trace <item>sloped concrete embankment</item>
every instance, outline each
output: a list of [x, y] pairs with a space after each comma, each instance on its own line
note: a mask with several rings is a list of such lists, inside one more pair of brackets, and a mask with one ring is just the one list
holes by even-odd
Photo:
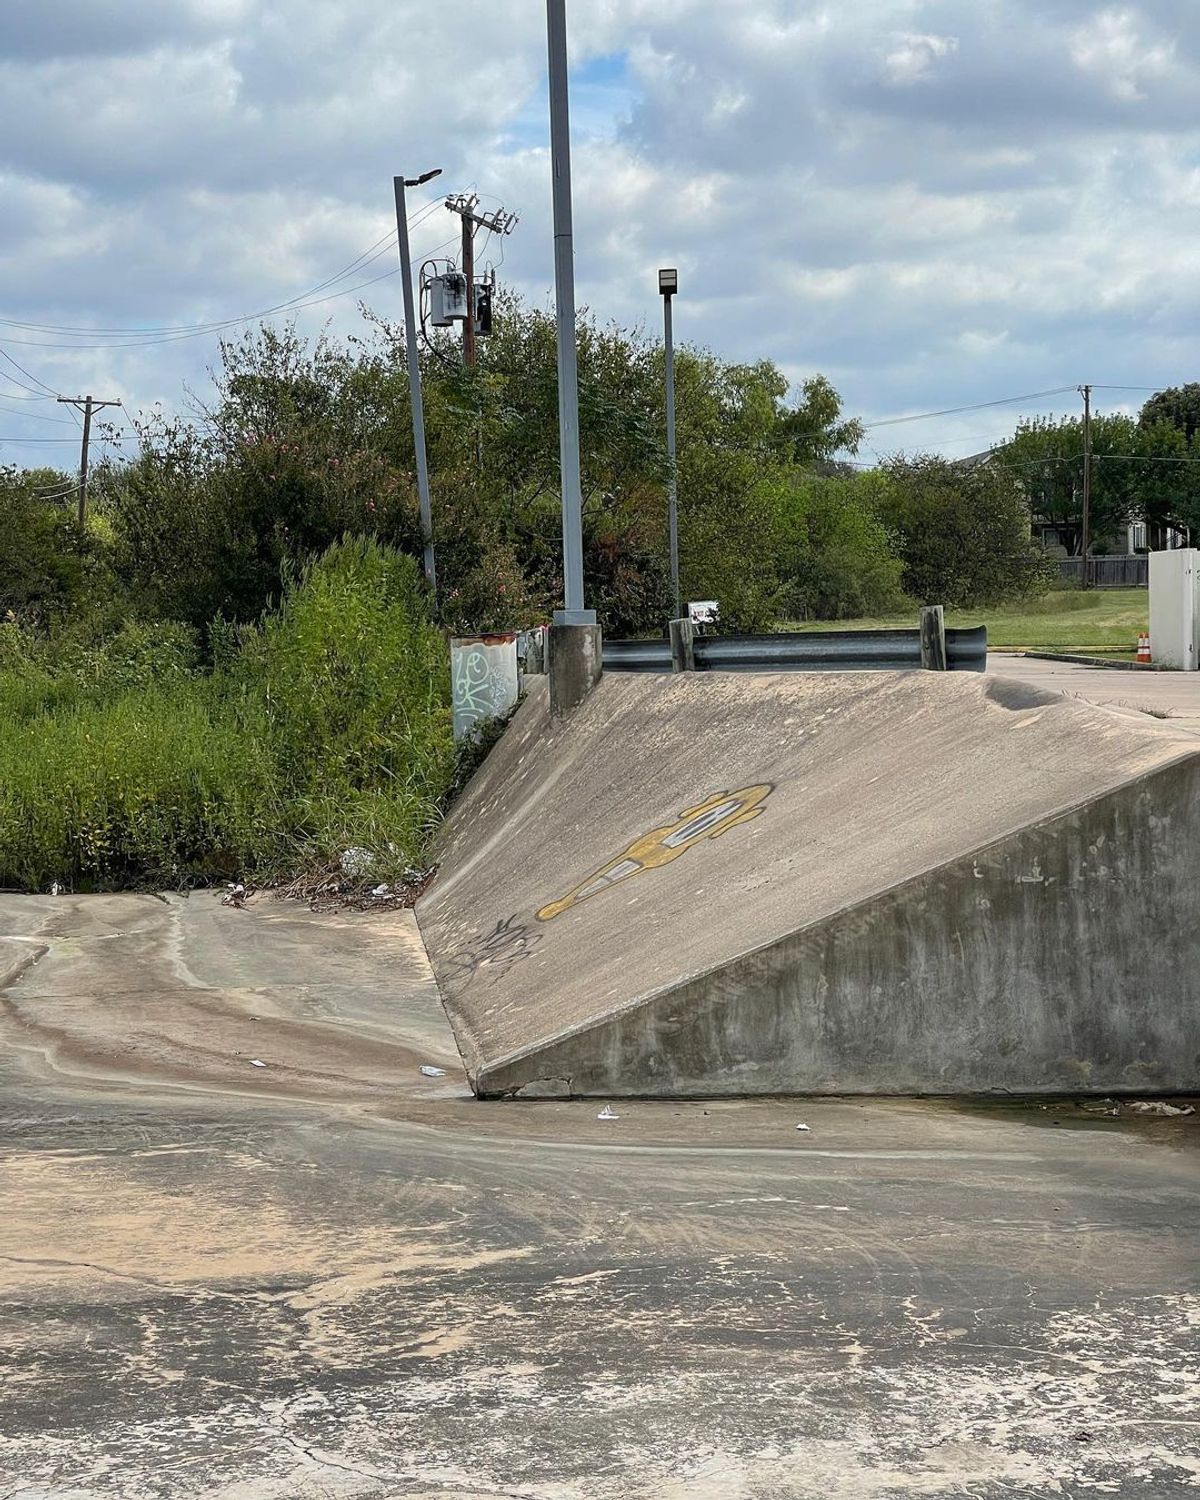
[[1200, 969], [1200, 740], [1164, 726], [1010, 683], [933, 673], [758, 676], [607, 677], [574, 716], [553, 722], [540, 684], [464, 796], [446, 830], [439, 874], [417, 913], [466, 1068], [478, 1093], [689, 1096], [783, 1093], [1185, 1090], [1195, 1086], [1200, 1040], [1194, 977]]

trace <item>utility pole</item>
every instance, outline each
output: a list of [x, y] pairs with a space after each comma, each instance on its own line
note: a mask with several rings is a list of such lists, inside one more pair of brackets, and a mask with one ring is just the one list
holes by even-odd
[[423, 415], [423, 403], [419, 362], [405, 193], [406, 187], [422, 185], [440, 174], [441, 169], [434, 169], [414, 179], [394, 176], [394, 189], [402, 286], [411, 411], [417, 472], [424, 575], [436, 598], [436, 573], [432, 529], [430, 490]]
[[463, 360], [466, 367], [472, 370], [476, 363], [476, 312], [474, 258], [474, 224], [464, 214], [461, 219], [462, 243], [462, 261], [463, 273], [466, 281], [467, 315], [463, 323]]
[[678, 289], [678, 274], [676, 268], [659, 269], [659, 291], [663, 298], [664, 314], [665, 383], [666, 393], [666, 433], [668, 465], [668, 511], [669, 555], [673, 597], [674, 618], [679, 619], [681, 612], [681, 601], [679, 567], [674, 367], [672, 300]]
[[1084, 400], [1082, 513], [1081, 536], [1081, 588], [1085, 590], [1089, 587], [1088, 565], [1092, 454], [1091, 399], [1091, 385], [1085, 384], [1079, 388]]
[[557, 364], [560, 438], [560, 481], [563, 517], [564, 609], [555, 614], [556, 623], [570, 625], [595, 625], [595, 611], [585, 608], [582, 551], [582, 502], [580, 470], [575, 292], [574, 288], [568, 73], [565, 0], [547, 0], [548, 63], [557, 329]]
[[467, 316], [463, 324], [463, 351], [464, 363], [469, 369], [476, 364], [476, 304], [474, 266], [474, 238], [476, 229], [482, 228], [501, 236], [510, 234], [518, 221], [518, 215], [508, 213], [502, 208], [486, 216], [475, 213], [479, 200], [477, 195], [460, 194], [446, 199], [445, 208], [461, 218], [462, 246], [462, 266], [467, 288]]
[[85, 524], [91, 420], [93, 412], [108, 407], [116, 407], [122, 404], [120, 400], [98, 400], [90, 395], [82, 398], [57, 397], [58, 404], [67, 404], [83, 413], [83, 420], [77, 506], [77, 522], [81, 527]]

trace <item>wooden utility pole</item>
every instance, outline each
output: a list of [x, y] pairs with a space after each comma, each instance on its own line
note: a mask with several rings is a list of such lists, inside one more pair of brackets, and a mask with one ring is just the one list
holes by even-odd
[[446, 198], [445, 205], [449, 211], [460, 217], [462, 229], [462, 267], [467, 289], [467, 315], [463, 325], [463, 349], [464, 365], [474, 367], [477, 358], [476, 335], [476, 305], [474, 263], [474, 236], [477, 228], [483, 228], [502, 236], [510, 233], [518, 221], [518, 215], [508, 213], [502, 208], [489, 215], [480, 215], [475, 212], [479, 199], [475, 194], [462, 194]]
[[83, 413], [83, 420], [77, 506], [77, 522], [81, 527], [85, 524], [91, 420], [93, 412], [106, 407], [116, 407], [122, 404], [120, 400], [98, 400], [90, 395], [82, 398], [57, 398], [58, 404], [68, 404]]
[[466, 280], [467, 314], [463, 324], [463, 363], [470, 369], [476, 365], [476, 309], [474, 255], [474, 222], [465, 212], [461, 217], [462, 243], [462, 268]]
[[1081, 538], [1081, 590], [1089, 588], [1089, 569], [1088, 565], [1092, 460], [1091, 391], [1090, 383], [1079, 387], [1084, 401], [1082, 511]]

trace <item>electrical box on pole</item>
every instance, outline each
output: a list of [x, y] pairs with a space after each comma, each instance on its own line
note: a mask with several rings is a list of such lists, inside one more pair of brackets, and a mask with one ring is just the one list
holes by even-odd
[[461, 272], [450, 271], [430, 278], [428, 285], [430, 300], [430, 323], [436, 327], [447, 327], [458, 321], [464, 321], [468, 314], [467, 280]]
[[487, 282], [477, 284], [475, 294], [475, 329], [477, 337], [484, 337], [490, 335], [492, 331], [492, 317], [493, 297], [491, 285]]

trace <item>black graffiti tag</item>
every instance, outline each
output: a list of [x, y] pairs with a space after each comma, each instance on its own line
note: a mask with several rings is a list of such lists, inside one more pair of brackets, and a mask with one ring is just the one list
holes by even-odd
[[489, 974], [493, 983], [502, 978], [516, 966], [530, 957], [543, 940], [544, 934], [535, 931], [514, 914], [507, 918], [498, 920], [493, 928], [479, 937], [469, 951], [450, 962], [445, 969], [445, 979], [452, 984], [461, 981], [464, 987], [482, 974]]

